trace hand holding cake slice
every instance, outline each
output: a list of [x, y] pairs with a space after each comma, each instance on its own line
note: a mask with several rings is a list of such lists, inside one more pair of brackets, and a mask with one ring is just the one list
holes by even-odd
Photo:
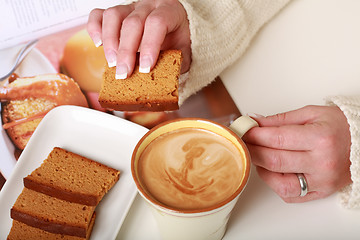
[[179, 109], [178, 100], [178, 79], [180, 75], [180, 71], [182, 59], [181, 50], [167, 50], [160, 52], [157, 63], [149, 73], [140, 73], [138, 68], [139, 64], [138, 60], [139, 56], [138, 55], [133, 74], [125, 79], [115, 79], [116, 67], [109, 68], [107, 65], [103, 77], [103, 81], [99, 96], [99, 102], [102, 107], [122, 111], [167, 111]]

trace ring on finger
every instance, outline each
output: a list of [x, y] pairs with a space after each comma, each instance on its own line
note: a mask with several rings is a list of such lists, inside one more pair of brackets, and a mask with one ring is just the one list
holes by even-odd
[[305, 177], [304, 174], [300, 173], [298, 173], [296, 174], [299, 180], [300, 186], [300, 195], [298, 196], [303, 197], [308, 193], [308, 185]]

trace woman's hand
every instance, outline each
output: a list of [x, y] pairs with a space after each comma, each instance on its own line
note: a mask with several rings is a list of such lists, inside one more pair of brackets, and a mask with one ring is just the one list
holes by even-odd
[[101, 9], [94, 9], [90, 14], [87, 26], [88, 33], [98, 47], [103, 44], [106, 59], [110, 67], [117, 65], [116, 73], [117, 77], [123, 79], [130, 75], [133, 71], [137, 52], [140, 51], [140, 66], [139, 70], [142, 72], [149, 72], [156, 63], [160, 50], [171, 49], [181, 49], [183, 56], [182, 73], [188, 71], [191, 60], [190, 37], [189, 25], [186, 12], [182, 5], [176, 0], [144, 0], [128, 5], [121, 5], [109, 8], [105, 10]]
[[[259, 117], [253, 118], [259, 122], [260, 127], [256, 127], [250, 130], [244, 137], [252, 157], [252, 162], [256, 165], [259, 176], [286, 202], [303, 202], [326, 197], [337, 191], [343, 187], [351, 183], [350, 164], [349, 158], [351, 141], [348, 122], [346, 118], [340, 109], [334, 106], [308, 106], [297, 110], [268, 117]], [[300, 185], [296, 173], [303, 173], [306, 179], [308, 187], [308, 193], [305, 197], [300, 197]]]

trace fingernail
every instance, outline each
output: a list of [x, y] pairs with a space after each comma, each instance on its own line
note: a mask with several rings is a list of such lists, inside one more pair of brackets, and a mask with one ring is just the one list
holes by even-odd
[[98, 47], [102, 45], [102, 41], [99, 33], [95, 33], [92, 37], [92, 39], [96, 47]]
[[144, 56], [140, 59], [140, 61], [139, 72], [142, 73], [148, 73], [150, 72], [150, 68], [152, 64], [151, 58], [147, 55], [146, 55]]
[[105, 54], [106, 59], [108, 63], [109, 68], [110, 67], [112, 67], [116, 66], [116, 52], [112, 50], [108, 50], [110, 51], [106, 51]]
[[119, 64], [116, 68], [116, 73], [115, 78], [118, 79], [126, 79], [127, 77], [128, 69], [126, 65], [127, 64], [121, 63], [123, 64]]
[[263, 118], [266, 116], [260, 115], [262, 114], [252, 113], [247, 113], [246, 115], [253, 118]]

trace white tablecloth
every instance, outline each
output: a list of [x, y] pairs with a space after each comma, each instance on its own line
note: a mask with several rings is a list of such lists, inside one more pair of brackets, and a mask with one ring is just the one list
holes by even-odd
[[360, 1], [354, 0], [295, 0], [286, 7], [260, 31], [243, 57], [221, 74], [221, 78], [238, 107], [243, 114], [252, 113], [267, 115], [294, 109], [310, 104], [324, 104], [324, 98], [329, 95], [348, 94], [360, 94]]

